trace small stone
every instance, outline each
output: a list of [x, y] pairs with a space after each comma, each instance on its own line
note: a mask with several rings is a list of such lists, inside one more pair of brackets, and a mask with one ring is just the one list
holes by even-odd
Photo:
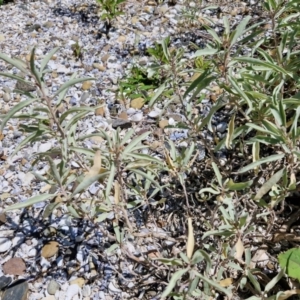
[[9, 93], [4, 93], [3, 98], [3, 99], [5, 102], [9, 102], [11, 99], [11, 97]]
[[39, 153], [44, 152], [46, 152], [51, 149], [52, 145], [49, 141], [48, 143], [41, 144], [38, 149], [38, 151]]
[[70, 70], [66, 67], [63, 65], [58, 65], [56, 72], [59, 73], [63, 73], [61, 74], [67, 73], [65, 74], [69, 73]]
[[161, 112], [159, 112], [158, 110], [154, 110], [152, 111], [147, 115], [152, 118], [156, 118], [159, 117]]
[[112, 293], [121, 293], [122, 291], [116, 287], [113, 283], [114, 282], [110, 282], [108, 288]]
[[50, 28], [54, 26], [54, 23], [52, 21], [48, 21], [44, 23], [43, 26], [43, 27], [48, 28]]
[[60, 287], [59, 282], [58, 284], [55, 280], [51, 280], [48, 285], [47, 287], [47, 291], [50, 295], [54, 295], [56, 292], [57, 291], [61, 288]]
[[95, 110], [95, 115], [99, 116], [97, 115], [99, 115], [103, 117], [105, 113], [105, 107], [103, 106], [100, 107]]
[[0, 34], [0, 42], [3, 42], [5, 40], [5, 36], [2, 34]]
[[131, 101], [130, 105], [132, 108], [139, 109], [143, 107], [145, 103], [144, 99], [141, 97], [137, 98], [136, 98]]
[[23, 260], [24, 259], [22, 259], [18, 257], [14, 257], [9, 260], [3, 265], [3, 270], [4, 274], [15, 275], [23, 275], [26, 269], [26, 266]]
[[58, 252], [59, 248], [59, 243], [55, 241], [50, 241], [43, 247], [41, 253], [42, 257], [47, 258], [49, 258], [53, 256]]
[[88, 92], [83, 92], [85, 93], [82, 93], [80, 100], [81, 103], [86, 101], [89, 97], [90, 96]]
[[16, 130], [13, 132], [13, 136], [15, 139], [20, 137], [24, 134], [20, 131]]
[[73, 284], [69, 286], [66, 292], [66, 298], [64, 299], [69, 300], [73, 299], [74, 296], [80, 293], [80, 288], [77, 284]]
[[114, 119], [112, 123], [112, 127], [114, 128], [118, 128], [119, 127], [123, 129], [132, 127], [132, 123], [126, 120], [120, 119]]
[[70, 285], [76, 284], [77, 285], [81, 288], [82, 288], [85, 283], [85, 280], [82, 278], [77, 278], [75, 279], [71, 281], [70, 280]]
[[168, 10], [169, 9], [168, 5], [163, 5], [159, 7], [158, 6], [158, 10], [159, 14], [165, 14]]
[[12, 278], [10, 277], [5, 276], [1, 276], [0, 279], [0, 290], [2, 290], [12, 282]]
[[110, 57], [110, 54], [106, 54], [102, 56], [101, 59], [102, 62], [106, 62]]
[[126, 120], [128, 120], [128, 116], [126, 112], [124, 111], [122, 111], [119, 115], [118, 117], [121, 119]]
[[126, 36], [119, 36], [118, 39], [119, 42], [125, 42], [126, 40]]
[[2, 300], [26, 300], [28, 296], [27, 297], [28, 291], [28, 284], [27, 282], [23, 280], [19, 280], [19, 281], [12, 283], [10, 287], [6, 290], [2, 298]]
[[82, 290], [82, 295], [85, 297], [89, 297], [91, 293], [91, 289], [90, 286], [87, 285], [83, 287]]
[[169, 125], [169, 121], [167, 120], [161, 120], [159, 123], [159, 127], [163, 129], [167, 126]]
[[0, 250], [1, 254], [3, 252], [5, 252], [10, 249], [10, 248], [12, 244], [12, 242], [7, 238], [0, 238]]
[[227, 127], [227, 123], [226, 122], [222, 122], [220, 123], [216, 126], [216, 130], [221, 133], [224, 133], [226, 131]]
[[137, 113], [131, 116], [131, 121], [136, 122], [140, 122], [143, 118], [143, 113], [141, 112], [139, 113]]
[[138, 62], [140, 66], [144, 66], [147, 65], [148, 61], [148, 58], [146, 57], [142, 57], [141, 60], [140, 58]]
[[17, 81], [15, 88], [15, 89], [20, 90], [26, 92], [30, 92], [35, 91], [36, 87], [35, 89], [35, 86], [32, 85], [24, 82], [22, 81]]
[[92, 67], [93, 66], [96, 70], [97, 69], [102, 72], [106, 71], [106, 67], [101, 64], [97, 63], [93, 63]]
[[91, 87], [93, 83], [92, 81], [85, 81], [82, 85], [82, 89], [85, 90], [89, 90]]

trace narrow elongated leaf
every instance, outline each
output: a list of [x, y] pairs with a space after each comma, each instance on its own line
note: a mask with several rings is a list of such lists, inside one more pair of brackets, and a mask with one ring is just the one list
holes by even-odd
[[282, 177], [285, 170], [285, 168], [282, 169], [274, 174], [269, 180], [265, 182], [261, 188], [259, 190], [254, 198], [254, 200], [259, 200], [278, 182]]
[[194, 151], [195, 147], [195, 143], [193, 141], [189, 146], [189, 148], [187, 148], [184, 154], [184, 158], [182, 163], [184, 167], [185, 166], [188, 166], [188, 164], [191, 159], [191, 157]]
[[35, 59], [34, 61], [35, 55], [35, 46], [32, 50], [30, 57], [30, 66], [31, 72], [34, 76], [36, 81], [40, 88], [41, 86], [42, 88], [42, 84], [41, 80], [40, 75], [37, 70], [35, 66]]
[[32, 85], [32, 82], [28, 81], [21, 77], [13, 74], [8, 73], [0, 72], [0, 76], [1, 76], [13, 79], [29, 85]]
[[54, 54], [58, 51], [60, 47], [55, 47], [57, 48], [52, 49], [44, 58], [41, 62], [40, 69], [40, 76], [42, 75], [43, 71], [46, 67], [48, 63]]
[[196, 250], [194, 254], [191, 261], [191, 265], [194, 265], [199, 263], [204, 260], [204, 256], [202, 254], [200, 250]]
[[166, 265], [177, 266], [182, 266], [183, 264], [181, 260], [177, 258], [173, 258], [167, 259], [169, 258], [155, 258], [151, 259], [153, 260], [161, 262]]
[[[67, 93], [68, 89], [67, 87], [66, 89], [65, 89], [59, 93], [58, 98], [56, 104], [56, 108], [58, 108], [65, 97]], [[69, 80], [71, 81], [75, 79], [76, 75], [76, 73], [73, 73]]]
[[200, 194], [205, 193], [203, 192], [208, 192], [216, 195], [220, 194], [220, 191], [219, 190], [215, 190], [211, 188], [204, 188], [200, 190], [199, 193]]
[[243, 190], [251, 186], [253, 182], [253, 180], [252, 180], [245, 182], [234, 183], [232, 179], [230, 179], [226, 184], [226, 188], [228, 188], [230, 190], [236, 191]]
[[285, 268], [283, 268], [265, 287], [264, 292], [267, 293], [275, 286], [284, 275], [285, 273]]
[[239, 86], [236, 80], [231, 76], [228, 77], [228, 78], [230, 82], [236, 91], [247, 103], [249, 108], [247, 113], [250, 113], [252, 111], [253, 107], [252, 101], [251, 101], [247, 95]]
[[98, 150], [95, 152], [93, 166], [91, 167], [89, 171], [86, 175], [87, 177], [90, 176], [90, 177], [93, 176], [100, 174], [101, 168], [102, 168], [101, 163], [102, 161], [101, 156], [101, 152], [102, 151]]
[[15, 105], [5, 116], [2, 120], [1, 127], [0, 126], [0, 131], [3, 131], [4, 128], [9, 119], [13, 118], [14, 115], [19, 111], [25, 107], [29, 105], [38, 99], [33, 98], [35, 99], [30, 99], [22, 101]]
[[3, 53], [0, 53], [0, 59], [4, 60], [6, 62], [10, 65], [14, 66], [22, 72], [22, 73], [27, 74], [28, 74], [28, 69], [27, 71], [26, 63], [18, 59], [13, 59], [9, 57]]
[[249, 57], [235, 57], [237, 58], [233, 58], [233, 60], [252, 64], [256, 64], [260, 66], [264, 67], [270, 70], [276, 71], [286, 75], [292, 77], [292, 73], [289, 72], [282, 68], [277, 65], [273, 64], [269, 62], [261, 61], [261, 60]]
[[216, 163], [214, 162], [212, 162], [212, 166], [215, 174], [217, 178], [219, 186], [222, 187], [223, 183], [222, 180], [222, 176], [218, 168]]
[[55, 196], [57, 195], [53, 194], [43, 194], [41, 195], [35, 196], [23, 202], [14, 204], [4, 209], [4, 213], [5, 212], [12, 210], [28, 207], [40, 202], [42, 202], [54, 197]]
[[169, 38], [165, 38], [161, 43], [164, 55], [167, 61], [169, 62], [170, 58], [170, 53], [168, 48], [168, 44], [170, 39]]
[[227, 133], [225, 145], [227, 149], [231, 149], [231, 145], [233, 138], [234, 131], [235, 127], [235, 116], [234, 114], [231, 118], [231, 119], [228, 126], [228, 131]]
[[56, 165], [50, 156], [46, 156], [46, 159], [49, 161], [50, 167], [51, 172], [53, 177], [60, 186], [61, 184], [61, 179], [59, 173], [59, 172]]
[[196, 271], [195, 270], [196, 277], [197, 275], [200, 279], [208, 284], [213, 287], [220, 292], [225, 294], [230, 300], [232, 296], [232, 291], [221, 286], [221, 285], [214, 281], [210, 279]]
[[238, 38], [242, 36], [248, 23], [251, 18], [251, 16], [248, 16], [242, 20], [232, 34], [231, 33], [230, 40], [230, 47], [232, 47], [236, 42]]
[[186, 245], [187, 251], [187, 256], [190, 260], [191, 259], [194, 251], [195, 241], [194, 232], [192, 223], [192, 219], [190, 216], [188, 219], [188, 232], [187, 247]]
[[207, 116], [202, 120], [201, 124], [197, 127], [197, 131], [199, 131], [204, 128], [207, 124], [208, 129], [212, 132], [213, 132], [212, 126], [211, 125], [211, 121], [212, 117], [215, 113], [217, 111], [224, 106], [225, 106], [225, 104], [221, 98], [216, 102], [217, 103], [213, 106], [212, 106]]
[[109, 173], [109, 177], [107, 183], [106, 190], [106, 194], [107, 200], [110, 195], [110, 194], [113, 184], [116, 173], [116, 167], [113, 163], [110, 167]]
[[26, 145], [35, 141], [41, 140], [42, 138], [41, 139], [42, 132], [38, 131], [34, 131], [33, 133], [29, 135], [19, 143], [11, 155], [11, 157], [12, 157], [22, 148]]
[[79, 193], [87, 188], [93, 183], [97, 181], [102, 178], [105, 178], [108, 174], [109, 176], [110, 172], [104, 172], [104, 173], [93, 176], [89, 176], [89, 177], [83, 179], [83, 180], [76, 188], [72, 194], [72, 196], [73, 196]]
[[[82, 82], [87, 81], [96, 80], [96, 78], [88, 77], [84, 77], [86, 78], [79, 78], [70, 80], [62, 85], [59, 89], [54, 95], [54, 97], [59, 95], [61, 93], [69, 88], [74, 85]], [[75, 77], [75, 74], [74, 75]]]
[[132, 136], [134, 134], [134, 130], [132, 129], [130, 129], [130, 131], [129, 129], [123, 138], [120, 144], [120, 146], [125, 144]]
[[[150, 176], [146, 173], [138, 169], [128, 169], [130, 170], [134, 173], [135, 173], [149, 180], [150, 181], [160, 189], [158, 190], [161, 190], [161, 186], [158, 184], [157, 180], [155, 180]], [[150, 170], [148, 169], [148, 171], [152, 171]]]
[[164, 91], [166, 89], [166, 85], [164, 82], [156, 91], [154, 95], [151, 98], [148, 105], [150, 106], [148, 107], [152, 107], [155, 103], [156, 101], [159, 97]]
[[80, 112], [91, 112], [95, 111], [95, 108], [91, 107], [74, 107], [69, 109], [61, 115], [59, 120], [60, 122], [61, 125], [62, 123], [68, 115], [73, 113]]
[[90, 158], [94, 157], [94, 152], [92, 150], [84, 148], [74, 147], [70, 147], [69, 149], [73, 151], [81, 154], [85, 154], [86, 156]]
[[220, 46], [222, 43], [222, 42], [218, 35], [214, 30], [207, 26], [204, 26], [209, 34], [213, 37], [214, 41], [216, 41]]
[[[208, 76], [210, 72], [211, 71], [207, 70], [203, 72], [199, 77], [195, 79], [192, 83], [187, 89], [183, 96], [184, 99], [189, 93], [195, 89], [200, 86], [202, 88], [206, 87], [215, 77], [208, 77]], [[206, 80], [209, 78], [211, 78], [211, 80]], [[198, 92], [199, 93], [200, 89]]]
[[275, 134], [271, 131], [255, 124], [251, 123], [246, 123], [246, 127], [247, 126], [256, 130], [262, 133], [266, 133], [270, 135], [274, 135]]
[[193, 56], [193, 58], [206, 55], [213, 55], [217, 53], [218, 51], [217, 49], [211, 48], [204, 48], [206, 49], [197, 50]]
[[253, 285], [257, 292], [261, 293], [261, 288], [259, 283], [255, 277], [253, 275], [250, 270], [247, 270], [246, 273], [249, 279]]
[[69, 121], [65, 126], [64, 130], [66, 131], [64, 132], [68, 132], [68, 136], [71, 136], [72, 130], [70, 129], [74, 124], [76, 128], [76, 126], [78, 121], [82, 119], [88, 112], [89, 111], [83, 111], [81, 112], [80, 112], [73, 116], [72, 117]]
[[126, 154], [136, 150], [135, 147], [145, 139], [150, 133], [151, 132], [146, 132], [144, 133], [139, 136], [135, 138], [126, 146], [122, 152], [122, 157], [126, 155]]
[[239, 170], [238, 173], [243, 173], [253, 169], [258, 166], [264, 163], [270, 162], [282, 159], [285, 155], [286, 154], [274, 154], [276, 155], [272, 155], [265, 158], [263, 158], [244, 167]]
[[276, 125], [271, 122], [267, 120], [262, 120], [262, 123], [266, 128], [269, 132], [272, 132], [272, 135], [279, 136], [283, 135], [282, 134], [280, 131], [280, 130]]
[[161, 296], [161, 299], [163, 299], [167, 297], [172, 291], [176, 285], [178, 280], [188, 271], [188, 268], [183, 269], [179, 270], [173, 274], [172, 278], [171, 278], [167, 287], [164, 291]]
[[72, 204], [67, 206], [68, 211], [71, 215], [72, 216], [76, 218], [78, 218], [82, 217], [74, 207]]

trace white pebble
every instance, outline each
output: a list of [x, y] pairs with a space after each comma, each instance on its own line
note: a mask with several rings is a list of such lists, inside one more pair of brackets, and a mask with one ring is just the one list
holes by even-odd
[[12, 243], [9, 239], [5, 238], [0, 238], [0, 250], [1, 254], [3, 252], [5, 252], [10, 249], [10, 248], [12, 244]]

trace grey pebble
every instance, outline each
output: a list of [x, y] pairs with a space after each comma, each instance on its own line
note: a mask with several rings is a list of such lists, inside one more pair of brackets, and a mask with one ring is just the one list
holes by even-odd
[[11, 97], [9, 93], [4, 93], [3, 98], [3, 99], [5, 102], [9, 102], [11, 99]]
[[216, 130], [221, 133], [224, 133], [226, 131], [227, 127], [227, 123], [226, 122], [222, 122], [220, 123], [216, 126]]
[[55, 280], [51, 280], [48, 285], [47, 287], [47, 291], [50, 295], [54, 295], [55, 294], [58, 289], [59, 291], [60, 286]]

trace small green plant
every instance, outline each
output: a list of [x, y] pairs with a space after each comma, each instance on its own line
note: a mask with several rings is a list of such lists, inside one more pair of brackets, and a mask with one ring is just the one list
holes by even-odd
[[72, 44], [71, 49], [72, 47], [74, 58], [75, 56], [76, 60], [80, 59], [81, 61], [83, 58], [83, 52], [86, 51], [82, 48], [83, 47], [79, 45], [78, 41], [77, 40], [75, 44]]
[[100, 10], [99, 13], [100, 17], [101, 15], [101, 19], [106, 21], [108, 25], [109, 24], [110, 24], [113, 19], [118, 16], [123, 14], [124, 13], [120, 10], [119, 9], [120, 4], [124, 3], [127, 0], [97, 0], [97, 1], [100, 5], [101, 12]]
[[130, 74], [126, 79], [121, 80], [120, 85], [119, 84], [120, 89], [119, 94], [127, 98], [134, 99], [139, 97], [143, 97], [145, 99], [145, 103], [149, 101], [151, 97], [151, 93], [162, 83], [160, 79], [157, 74], [149, 78], [146, 70], [138, 67], [132, 67]]

